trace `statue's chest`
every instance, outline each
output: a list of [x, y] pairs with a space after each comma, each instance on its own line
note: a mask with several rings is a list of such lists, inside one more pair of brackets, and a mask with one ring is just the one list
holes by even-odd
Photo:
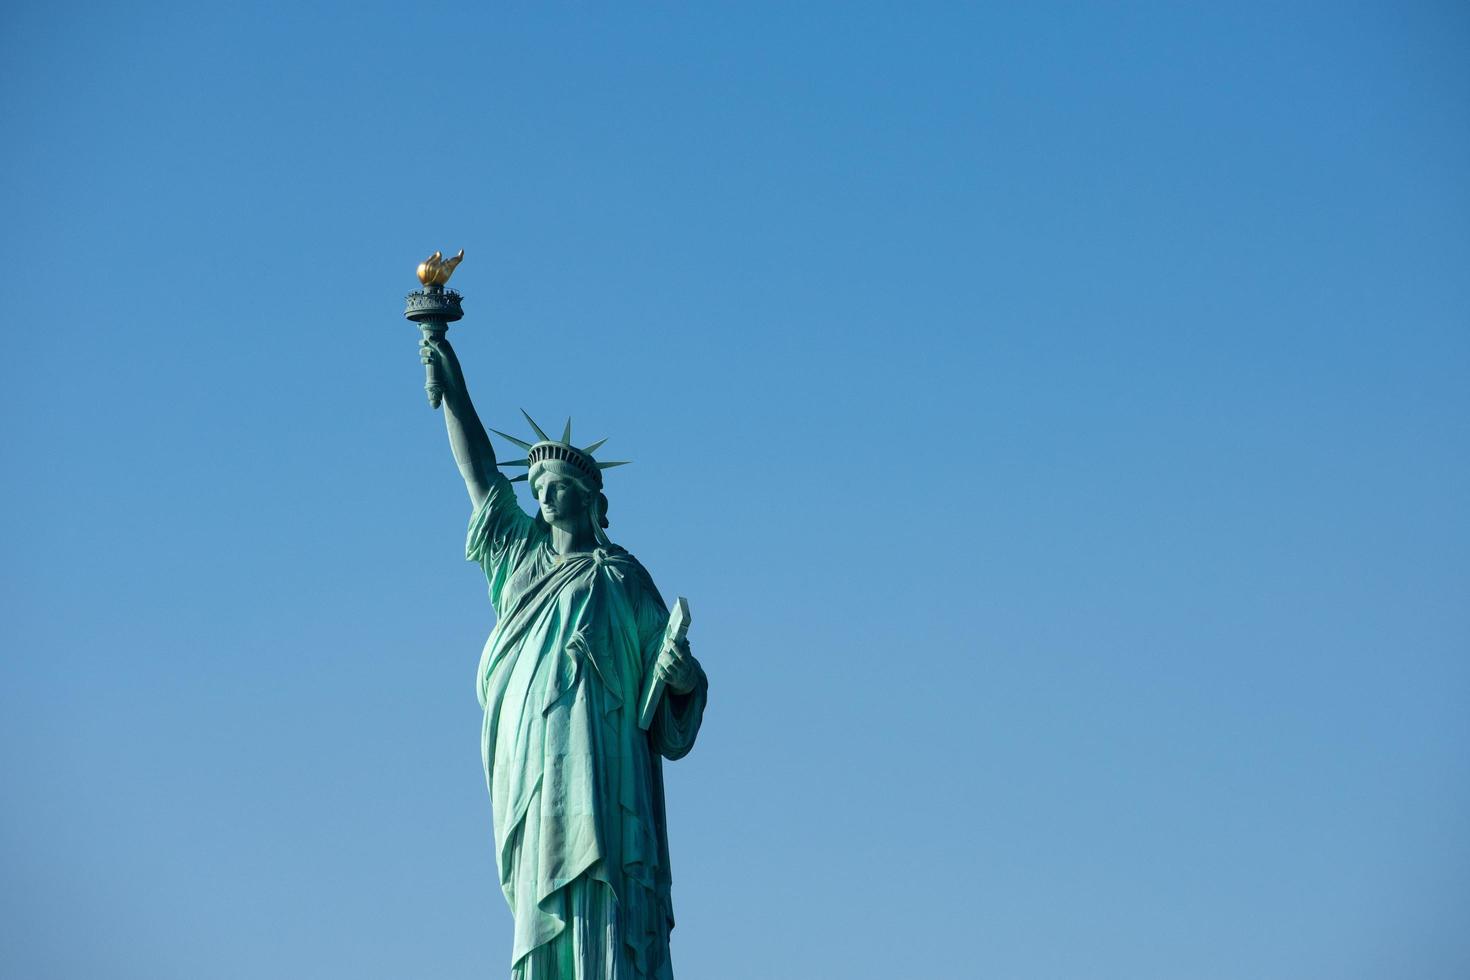
[[588, 614], [608, 601], [610, 591], [619, 593], [620, 575], [610, 575], [589, 559], [581, 557], [566, 559], [559, 557], [548, 548], [540, 548], [527, 557], [511, 574], [506, 585], [522, 605], [538, 609], [537, 617], [551, 616], [564, 623], [587, 618]]

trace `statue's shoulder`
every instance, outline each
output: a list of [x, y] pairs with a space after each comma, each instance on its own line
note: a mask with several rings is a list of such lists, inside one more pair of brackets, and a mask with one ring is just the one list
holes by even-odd
[[660, 606], [664, 605], [661, 595], [646, 567], [629, 550], [613, 544], [607, 551], [609, 561], [616, 563], [623, 575], [623, 580], [626, 587], [645, 593], [649, 596]]
[[638, 559], [628, 549], [616, 544], [610, 544], [603, 549], [599, 549], [604, 557], [602, 560], [616, 564], [626, 571], [631, 570], [646, 578], [650, 577], [646, 569]]

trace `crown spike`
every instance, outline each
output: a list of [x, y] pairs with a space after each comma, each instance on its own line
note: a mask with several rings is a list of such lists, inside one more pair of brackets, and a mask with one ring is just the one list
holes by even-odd
[[529, 459], [521, 459], [517, 460], [506, 460], [498, 461], [498, 466], [529, 466]]
[[546, 434], [524, 409], [520, 409], [523, 415], [541, 441], [547, 442], [552, 441]]
[[567, 445], [571, 445], [572, 427], [572, 420], [570, 416], [568, 416], [560, 442]]
[[532, 447], [532, 445], [518, 438], [502, 432], [498, 430], [490, 429], [490, 431], [525, 450], [529, 451]]
[[595, 463], [599, 470], [605, 469], [628, 464], [633, 461], [612, 461], [610, 462], [601, 462]]
[[582, 453], [590, 455], [603, 445], [607, 441], [606, 437], [580, 450]]

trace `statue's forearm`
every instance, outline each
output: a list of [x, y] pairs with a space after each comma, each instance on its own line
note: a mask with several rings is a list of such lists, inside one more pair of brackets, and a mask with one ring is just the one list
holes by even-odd
[[462, 392], [453, 397], [445, 397], [443, 411], [452, 452], [473, 502], [477, 507], [488, 494], [496, 463], [493, 447], [468, 395]]

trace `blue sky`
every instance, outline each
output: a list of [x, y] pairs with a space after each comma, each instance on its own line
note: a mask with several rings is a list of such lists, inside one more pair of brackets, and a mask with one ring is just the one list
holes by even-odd
[[492, 619], [478, 570], [460, 560], [468, 508], [400, 306], [425, 253], [462, 248], [466, 318], [451, 331], [487, 425], [519, 432], [518, 409], [609, 443], [612, 534], [693, 607], [692, 642], [713, 680], [701, 745], [667, 774], [675, 882], [674, 964], [681, 978], [1457, 978], [1470, 974], [1470, 711], [1470, 385], [1470, 18], [1455, 4], [1022, 5], [832, 4], [81, 4], [9, 11], [0, 79], [12, 349], [1, 365], [7, 466], [0, 488], [6, 606], [1, 718], [0, 974], [31, 978], [466, 978], [506, 974], [512, 927], [495, 875], [471, 674]]

